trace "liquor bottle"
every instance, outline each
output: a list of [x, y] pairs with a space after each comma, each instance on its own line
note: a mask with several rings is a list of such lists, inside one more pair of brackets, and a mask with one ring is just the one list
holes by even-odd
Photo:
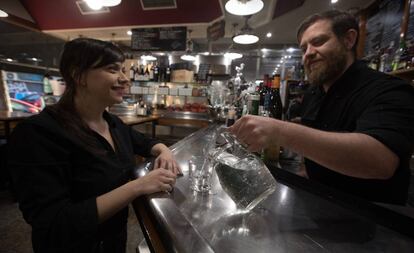
[[378, 45], [375, 49], [375, 52], [372, 57], [368, 66], [373, 69], [376, 70], [380, 69], [379, 68], [380, 62], [380, 49]]
[[408, 52], [407, 51], [404, 37], [401, 37], [400, 40], [399, 48], [397, 50], [395, 54], [393, 62], [393, 66], [392, 70], [395, 71], [400, 69], [405, 68], [406, 62], [408, 56]]
[[270, 106], [271, 87], [271, 79], [267, 77], [265, 85], [264, 97], [263, 112], [263, 116], [269, 116]]
[[148, 64], [144, 66], [145, 70], [144, 71], [144, 79], [145, 81], [149, 81], [150, 79], [150, 75], [149, 66]]
[[154, 81], [154, 65], [152, 62], [149, 66], [149, 79], [150, 81]]
[[129, 77], [131, 81], [134, 81], [135, 75], [135, 66], [132, 62], [130, 69], [129, 70]]
[[139, 65], [137, 66], [136, 67], [134, 73], [134, 81], [139, 81], [140, 79], [140, 69]]
[[155, 82], [159, 82], [159, 68], [157, 62], [155, 63], [154, 72], [154, 80]]
[[394, 55], [394, 50], [395, 52], [394, 45], [394, 41], [391, 41], [389, 46], [384, 50], [380, 58], [380, 62], [379, 71], [384, 72], [391, 72], [392, 70], [392, 63]]
[[171, 70], [169, 66], [166, 67], [165, 78], [165, 82], [170, 82], [171, 76]]
[[280, 95], [280, 75], [276, 74], [274, 77], [270, 91], [270, 95], [269, 106], [270, 117], [277, 119], [282, 119], [283, 108]]
[[398, 65], [398, 69], [406, 69], [407, 67], [408, 62], [412, 60], [409, 58], [409, 54], [405, 39], [402, 39], [401, 46], [400, 44], [401, 50], [400, 60]]

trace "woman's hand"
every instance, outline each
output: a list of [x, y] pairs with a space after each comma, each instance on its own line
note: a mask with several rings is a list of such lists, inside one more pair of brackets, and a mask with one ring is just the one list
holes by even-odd
[[162, 191], [171, 191], [176, 181], [176, 175], [170, 171], [163, 169], [157, 169], [151, 171], [146, 175], [135, 180], [134, 180], [136, 187], [137, 195], [149, 194]]
[[180, 173], [181, 173], [180, 167], [179, 166], [175, 159], [175, 158], [170, 149], [163, 144], [158, 144], [153, 147], [153, 149], [157, 155], [155, 156], [157, 156], [154, 163], [154, 167], [155, 169], [162, 168], [168, 170], [172, 172], [176, 175]]

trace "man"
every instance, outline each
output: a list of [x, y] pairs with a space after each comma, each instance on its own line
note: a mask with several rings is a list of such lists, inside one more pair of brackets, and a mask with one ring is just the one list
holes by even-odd
[[306, 126], [264, 117], [250, 116], [242, 117], [229, 130], [241, 141], [247, 144], [251, 151], [258, 151], [276, 141], [283, 146], [304, 156], [307, 174], [309, 178], [338, 189], [370, 200], [398, 204], [406, 204], [410, 173], [409, 164], [414, 142], [414, 90], [410, 85], [401, 80], [367, 68], [363, 63], [356, 61], [356, 47], [359, 34], [358, 23], [354, 17], [347, 13], [338, 11], [329, 11], [308, 17], [298, 29], [297, 38], [303, 53], [303, 60], [308, 79], [312, 86], [309, 93], [304, 98], [305, 107], [302, 117], [302, 122]]

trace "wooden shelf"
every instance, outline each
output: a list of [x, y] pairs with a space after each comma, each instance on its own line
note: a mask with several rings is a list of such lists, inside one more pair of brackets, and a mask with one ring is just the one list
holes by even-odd
[[411, 69], [404, 69], [390, 72], [386, 73], [388, 74], [399, 77], [406, 80], [411, 81], [414, 79], [414, 68], [409, 68]]

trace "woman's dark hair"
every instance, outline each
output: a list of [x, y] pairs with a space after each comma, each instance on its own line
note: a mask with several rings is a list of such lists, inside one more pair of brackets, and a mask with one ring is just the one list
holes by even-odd
[[328, 20], [331, 22], [332, 28], [333, 33], [339, 38], [343, 38], [349, 29], [355, 29], [357, 32], [357, 38], [355, 43], [352, 48], [353, 53], [356, 54], [356, 48], [358, 43], [359, 33], [359, 27], [358, 20], [351, 14], [347, 12], [336, 10], [332, 10], [328, 11], [314, 14], [308, 17], [302, 22], [297, 30], [297, 39], [299, 43], [301, 39], [304, 32], [312, 25], [318, 21], [323, 20]]
[[118, 47], [112, 43], [88, 38], [80, 38], [67, 42], [64, 46], [60, 62], [60, 72], [66, 84], [66, 90], [57, 104], [47, 108], [61, 125], [69, 132], [76, 136], [90, 148], [96, 149], [96, 138], [93, 137], [93, 132], [81, 118], [74, 104], [74, 97], [76, 93], [78, 85], [83, 75], [89, 70], [99, 68], [117, 62], [124, 62], [125, 58], [122, 51]]

